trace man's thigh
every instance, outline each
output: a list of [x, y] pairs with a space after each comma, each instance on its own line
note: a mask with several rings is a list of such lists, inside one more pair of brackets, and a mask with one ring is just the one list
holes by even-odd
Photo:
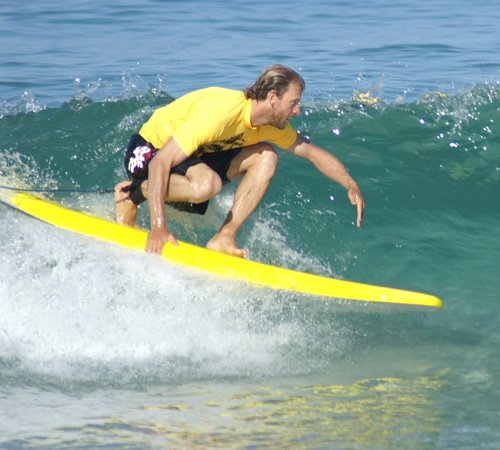
[[262, 161], [262, 157], [267, 153], [271, 154], [277, 158], [277, 154], [271, 144], [264, 142], [242, 148], [241, 152], [233, 159], [227, 173], [227, 178], [232, 181], [242, 177], [252, 166], [260, 164]]
[[229, 182], [227, 174], [230, 167], [234, 159], [244, 150], [240, 147], [224, 151], [209, 153], [202, 154], [199, 158], [205, 164], [217, 174], [221, 178], [223, 185]]

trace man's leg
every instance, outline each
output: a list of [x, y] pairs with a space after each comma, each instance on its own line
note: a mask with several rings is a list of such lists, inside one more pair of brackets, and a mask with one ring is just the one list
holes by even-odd
[[116, 220], [118, 224], [124, 225], [128, 226], [132, 228], [140, 229], [136, 221], [138, 209], [137, 205], [134, 204], [130, 198], [129, 192], [125, 192], [121, 190], [130, 186], [132, 182], [130, 181], [122, 181], [115, 186], [115, 190], [114, 194], [115, 198], [116, 216]]
[[238, 248], [235, 240], [237, 232], [244, 222], [256, 208], [263, 198], [276, 171], [278, 160], [278, 156], [272, 145], [265, 143], [261, 143], [243, 148], [241, 152], [234, 158], [227, 173], [227, 177], [231, 181], [243, 177], [236, 191], [232, 208], [218, 233], [206, 244], [209, 249], [239, 257], [246, 258], [247, 254], [246, 250]]
[[[165, 201], [172, 202], [182, 202], [201, 203], [208, 200], [220, 192], [223, 183], [218, 175], [204, 163], [199, 163], [188, 168], [186, 175], [172, 174], [170, 177], [169, 187]], [[139, 228], [136, 222], [137, 210], [137, 206], [132, 201], [128, 192], [123, 192], [122, 189], [131, 185], [130, 181], [119, 182], [115, 187], [116, 213], [116, 219], [118, 223], [132, 227]], [[148, 195], [147, 190], [148, 181], [144, 180], [140, 188], [143, 196], [147, 199]]]

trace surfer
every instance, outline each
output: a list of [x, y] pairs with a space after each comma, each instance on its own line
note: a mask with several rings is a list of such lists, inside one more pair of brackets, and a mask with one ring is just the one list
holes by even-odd
[[305, 84], [301, 76], [291, 69], [276, 64], [263, 71], [252, 86], [243, 91], [220, 88], [206, 88], [187, 94], [164, 107], [159, 108], [131, 139], [125, 157], [125, 167], [131, 181], [121, 181], [115, 188], [117, 222], [138, 229], [136, 218], [138, 205], [147, 199], [150, 213], [151, 227], [147, 240], [146, 251], [159, 254], [167, 242], [178, 245], [175, 237], [168, 230], [165, 218], [165, 203], [184, 211], [201, 214], [205, 212], [210, 199], [220, 192], [224, 184], [242, 178], [235, 193], [232, 207], [218, 232], [207, 244], [208, 249], [244, 258], [248, 253], [236, 245], [236, 233], [263, 198], [277, 169], [278, 155], [271, 143], [310, 162], [325, 176], [344, 187], [352, 204], [357, 207], [357, 226], [361, 227], [364, 203], [359, 186], [336, 157], [312, 143], [296, 132], [289, 123], [289, 119], [300, 114], [300, 100]]

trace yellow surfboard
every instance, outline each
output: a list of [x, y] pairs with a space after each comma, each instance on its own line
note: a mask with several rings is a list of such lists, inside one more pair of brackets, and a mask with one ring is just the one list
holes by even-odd
[[[213, 274], [279, 290], [291, 291], [307, 295], [364, 302], [405, 306], [407, 310], [428, 311], [442, 309], [442, 301], [434, 296], [422, 293], [353, 282], [304, 273], [226, 255], [180, 241], [178, 247], [168, 244], [164, 247], [162, 256], [172, 262]], [[30, 215], [55, 226], [81, 234], [121, 245], [125, 247], [144, 251], [148, 232], [130, 228], [69, 209], [55, 203], [24, 194], [15, 194], [10, 200], [13, 206]]]

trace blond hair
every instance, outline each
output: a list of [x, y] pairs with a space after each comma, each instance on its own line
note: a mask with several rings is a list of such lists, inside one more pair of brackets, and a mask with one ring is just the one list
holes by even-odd
[[289, 88], [290, 83], [294, 82], [297, 83], [302, 91], [305, 89], [305, 83], [302, 77], [295, 71], [287, 67], [280, 65], [272, 65], [263, 71], [252, 86], [245, 89], [244, 93], [246, 98], [261, 101], [266, 99], [269, 92], [275, 90], [279, 98], [282, 98]]

